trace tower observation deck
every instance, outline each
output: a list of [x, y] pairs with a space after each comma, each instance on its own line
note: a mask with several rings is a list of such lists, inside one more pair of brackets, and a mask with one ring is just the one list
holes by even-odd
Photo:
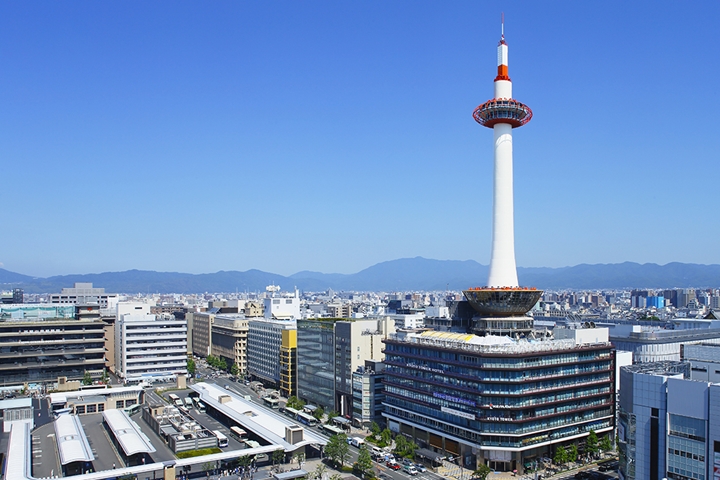
[[514, 245], [513, 165], [512, 130], [526, 124], [532, 119], [533, 113], [530, 107], [512, 98], [512, 82], [508, 74], [508, 47], [504, 37], [504, 24], [503, 20], [501, 39], [498, 45], [497, 60], [497, 75], [494, 81], [494, 97], [478, 106], [473, 113], [473, 118], [481, 125], [493, 129], [494, 137], [493, 225], [492, 234], [492, 246], [488, 286], [463, 290], [464, 295], [479, 315], [475, 321], [475, 334], [527, 335], [532, 331], [532, 318], [525, 315], [540, 298], [543, 292], [534, 288], [520, 287], [518, 283]]

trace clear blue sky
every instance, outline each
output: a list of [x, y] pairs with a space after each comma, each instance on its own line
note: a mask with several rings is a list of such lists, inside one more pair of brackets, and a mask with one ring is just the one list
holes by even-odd
[[3, 211], [0, 263], [8, 270], [39, 276], [138, 269], [197, 273], [255, 268], [285, 275], [302, 270], [352, 273], [382, 261], [415, 256], [489, 262], [492, 191], [492, 132], [476, 124], [470, 116], [474, 107], [492, 97], [500, 14], [504, 9], [515, 97], [531, 106], [535, 119], [514, 134], [517, 265], [557, 267], [582, 263], [651, 262], [719, 263], [720, 94], [720, 2], [431, 2], [410, 0], [353, 2], [221, 2], [49, 2], [7, 1], [0, 3], [0, 195]]

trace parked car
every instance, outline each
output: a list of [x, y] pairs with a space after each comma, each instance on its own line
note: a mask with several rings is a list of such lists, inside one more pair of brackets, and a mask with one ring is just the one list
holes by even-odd
[[401, 468], [400, 464], [394, 461], [389, 461], [385, 463], [387, 467], [393, 470], [398, 470]]
[[416, 463], [415, 466], [418, 471], [419, 472], [424, 473], [428, 470], [427, 469], [424, 465]]

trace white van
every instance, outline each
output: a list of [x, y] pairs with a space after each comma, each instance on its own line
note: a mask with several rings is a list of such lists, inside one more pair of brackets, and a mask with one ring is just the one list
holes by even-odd
[[350, 439], [350, 444], [358, 448], [365, 443], [363, 438], [359, 437], [354, 437]]

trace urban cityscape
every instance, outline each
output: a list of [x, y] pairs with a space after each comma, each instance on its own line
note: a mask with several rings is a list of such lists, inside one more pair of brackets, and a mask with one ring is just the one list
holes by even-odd
[[[532, 242], [542, 249], [541, 237], [523, 238], [524, 228], [515, 228], [530, 208], [520, 178], [533, 151], [532, 139], [525, 136], [536, 110], [553, 108], [547, 101], [537, 108], [514, 96], [511, 21], [497, 14], [494, 43], [477, 48], [495, 52], [480, 64], [488, 94], [475, 99], [466, 116], [489, 151], [475, 160], [493, 166], [488, 197], [457, 208], [489, 210], [488, 275], [456, 290], [443, 278], [445, 289], [311, 289], [271, 282], [262, 288], [220, 292], [158, 293], [161, 283], [149, 284], [144, 293], [119, 292], [94, 281], [72, 281], [55, 291], [39, 278], [1, 270], [6, 279], [0, 289], [0, 480], [192, 480], [353, 480], [443, 480], [530, 479], [720, 480], [720, 277], [714, 285], [639, 285], [622, 288], [540, 288], [525, 283], [515, 255]], [[248, 230], [267, 229], [274, 235], [295, 235], [283, 212], [268, 210], [262, 216], [242, 215], [234, 219], [209, 217], [155, 233], [132, 227], [136, 212], [118, 219], [119, 228], [146, 238], [182, 236], [184, 229], [200, 229], [209, 235], [223, 235], [225, 223], [240, 223]], [[91, 233], [95, 243], [111, 233], [96, 227], [92, 216], [68, 215], [76, 229]], [[322, 222], [308, 215], [318, 235], [344, 229], [338, 218]], [[191, 195], [216, 195], [212, 187], [185, 185]], [[477, 246], [470, 213], [462, 240]], [[421, 225], [397, 220], [395, 227], [410, 233]], [[102, 193], [96, 184], [94, 193], [70, 207], [82, 212], [84, 201]], [[330, 277], [306, 271], [305, 276], [321, 283]], [[520, 69], [524, 83], [533, 77]], [[140, 195], [128, 185], [127, 195]]]

